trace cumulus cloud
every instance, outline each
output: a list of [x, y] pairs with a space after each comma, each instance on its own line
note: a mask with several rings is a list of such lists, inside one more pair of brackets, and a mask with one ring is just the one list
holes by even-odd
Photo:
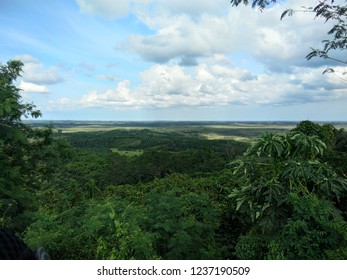
[[19, 88], [25, 92], [28, 93], [48, 93], [50, 92], [47, 86], [37, 84], [23, 81], [20, 81], [19, 84]]
[[[56, 100], [57, 104], [87, 107], [95, 107], [116, 109], [165, 108], [182, 108], [245, 105], [282, 106], [323, 102], [346, 99], [345, 82], [332, 74], [322, 75], [328, 61], [315, 60], [308, 62], [305, 58], [311, 47], [319, 47], [330, 26], [319, 19], [314, 19], [311, 13], [298, 13], [281, 21], [280, 16], [285, 9], [299, 7], [303, 4], [298, 0], [285, 1], [261, 12], [246, 6], [232, 7], [224, 0], [211, 1], [203, 0], [198, 2], [178, 0], [174, 4], [169, 0], [150, 0], [132, 1], [118, 2], [128, 8], [121, 13], [113, 12], [113, 18], [131, 12], [152, 31], [144, 35], [134, 34], [129, 36], [125, 46], [141, 56], [144, 60], [156, 63], [139, 74], [140, 84], [134, 84], [129, 80], [120, 81], [119, 77], [108, 74], [96, 76], [102, 80], [118, 81], [116, 86], [107, 90], [96, 90], [86, 93], [82, 98], [74, 100], [67, 98]], [[230, 58], [230, 54], [241, 51], [258, 62], [268, 71], [255, 71], [252, 65], [243, 68]], [[98, 1], [77, 0], [82, 10], [89, 13], [111, 18], [111, 15], [103, 14], [100, 9], [111, 4], [107, 1]], [[88, 70], [95, 70], [90, 64], [79, 65]], [[309, 0], [307, 5], [315, 4], [313, 0]], [[54, 106], [54, 99], [50, 104]]]
[[109, 19], [113, 19], [125, 16], [129, 13], [129, 0], [116, 0], [118, 1], [110, 0], [76, 0], [76, 2], [82, 12], [102, 17]]
[[[153, 14], [157, 15], [161, 15], [163, 17], [168, 17], [185, 14], [195, 19], [203, 14], [221, 15], [225, 13], [225, 4], [228, 5], [228, 3], [223, 0], [216, 0], [212, 1], [208, 0], [201, 0], [198, 2], [195, 1], [177, 0], [173, 3], [172, 0], [147, 0], [142, 1], [142, 5], [133, 7], [138, 9], [136, 11], [138, 16], [148, 24], [150, 25], [152, 24], [156, 25], [156, 21], [152, 21], [151, 18], [153, 19]], [[146, 7], [143, 4], [150, 6], [150, 10], [143, 12]], [[142, 11], [138, 11], [140, 7]]]
[[18, 55], [14, 57], [14, 60], [19, 60], [25, 64], [25, 63], [29, 63], [38, 64], [40, 63], [39, 60], [28, 54], [21, 54], [23, 55]]
[[118, 110], [125, 109], [153, 108], [198, 107], [231, 106], [236, 105], [273, 105], [277, 106], [286, 105], [291, 105], [338, 100], [347, 97], [343, 90], [345, 86], [341, 80], [331, 75], [320, 76], [323, 68], [316, 69], [313, 73], [311, 68], [296, 67], [290, 75], [286, 73], [270, 73], [254, 74], [247, 70], [233, 66], [233, 62], [225, 56], [217, 55], [210, 58], [205, 59], [195, 66], [185, 67], [175, 64], [168, 65], [160, 64], [155, 65], [140, 73], [141, 84], [132, 86], [129, 80], [120, 81], [116, 87], [102, 92], [92, 91], [85, 95], [79, 100], [71, 100], [72, 105], [77, 103], [83, 107], [96, 107], [109, 108]]
[[[225, 7], [224, 11], [217, 12], [210, 6], [212, 2], [203, 1], [197, 5], [191, 1], [178, 1], [177, 5], [169, 5], [168, 1], [153, 1], [156, 8], [143, 11], [137, 15], [143, 22], [153, 30], [153, 34], [145, 35], [133, 35], [129, 36], [126, 46], [131, 50], [137, 53], [145, 60], [157, 63], [165, 63], [175, 60], [182, 65], [196, 65], [199, 58], [206, 57], [217, 53], [226, 54], [242, 50], [250, 54], [272, 71], [291, 71], [290, 66], [307, 65], [317, 66], [317, 61], [322, 65], [328, 61], [318, 60], [307, 62], [305, 57], [310, 51], [310, 47], [319, 47], [323, 39], [330, 27], [330, 23], [325, 24], [322, 19], [315, 19], [311, 13], [297, 13], [291, 17], [287, 17], [281, 21], [280, 17], [283, 11], [289, 7], [300, 8], [303, 4], [298, 0], [290, 0], [285, 3], [281, 3], [265, 10], [261, 14], [258, 10], [241, 5], [237, 7], [232, 7], [226, 3], [219, 3], [212, 7]], [[316, 1], [308, 0], [308, 7]], [[194, 4], [198, 11], [193, 11]]]
[[182, 0], [177, 0], [173, 2], [172, 0], [116, 0], [118, 1], [110, 0], [76, 0], [76, 2], [82, 12], [85, 13], [109, 19], [116, 19], [125, 16], [131, 12], [135, 14], [140, 18], [150, 24], [150, 15], [147, 13], [150, 11], [163, 16], [168, 16], [180, 14], [186, 14], [193, 17], [203, 14], [219, 14], [224, 13], [223, 4], [225, 4], [225, 0], [216, 0], [212, 1], [208, 0], [201, 0], [198, 2]]
[[38, 59], [28, 54], [24, 54], [22, 55], [18, 55], [13, 58], [16, 60], [20, 60], [24, 65], [22, 69], [23, 71], [21, 78], [19, 80], [19, 87], [26, 93], [49, 93], [50, 91], [48, 87], [50, 85], [56, 84], [62, 82], [64, 79], [60, 73], [58, 67], [50, 67], [46, 68]]
[[193, 61], [195, 64], [196, 58], [209, 56], [218, 53], [223, 53], [232, 49], [232, 38], [229, 33], [228, 23], [223, 19], [206, 15], [201, 17], [199, 20], [194, 20], [187, 15], [183, 14], [170, 17], [165, 19], [161, 18], [157, 20], [161, 22], [161, 26], [155, 34], [146, 36], [140, 35], [133, 35], [128, 38], [128, 47], [139, 54], [146, 60], [161, 63], [165, 63], [172, 59], [179, 59], [184, 63], [186, 61]]
[[[117, 18], [132, 13], [153, 32], [147, 35], [131, 34], [125, 44], [119, 44], [140, 55], [144, 60], [157, 63], [166, 63], [170, 61], [175, 61], [183, 66], [196, 66], [199, 59], [218, 53], [226, 54], [241, 50], [250, 54], [265, 66], [268, 70], [276, 72], [291, 72], [291, 66], [305, 66], [310, 65], [314, 67], [333, 62], [321, 59], [317, 59], [307, 62], [305, 57], [310, 51], [310, 47], [320, 47], [322, 40], [331, 26], [329, 22], [325, 24], [321, 18], [314, 19], [313, 13], [297, 13], [291, 17], [286, 17], [281, 22], [280, 17], [283, 11], [288, 8], [299, 8], [303, 5], [301, 0], [278, 1], [276, 5], [262, 12], [242, 5], [233, 8], [226, 0], [205, 0], [195, 1], [179, 0], [175, 1], [169, 0], [122, 0], [118, 1], [108, 0], [75, 0], [82, 12], [107, 18]], [[305, 5], [310, 6], [316, 5], [316, 0], [306, 0]]]
[[45, 68], [41, 62], [33, 56], [26, 54], [22, 55], [17, 55], [14, 59], [22, 61], [24, 64], [22, 76], [23, 81], [26, 82], [36, 84], [55, 84], [63, 81], [63, 77], [61, 76], [57, 67], [53, 67]]
[[[199, 58], [203, 58], [217, 53], [224, 54], [242, 50], [251, 54], [271, 71], [291, 71], [290, 66], [306, 65], [319, 66], [325, 63], [332, 63], [322, 60], [306, 61], [305, 57], [310, 51], [310, 47], [319, 47], [322, 40], [331, 26], [329, 22], [325, 25], [322, 19], [315, 19], [311, 13], [297, 13], [291, 17], [287, 17], [281, 21], [280, 17], [283, 11], [288, 8], [299, 8], [303, 5], [301, 0], [280, 1], [272, 7], [261, 12], [255, 9], [241, 5], [233, 8], [226, 0], [217, 0], [213, 1], [207, 0], [195, 1], [179, 0], [175, 1], [169, 0], [122, 0], [118, 1], [106, 0], [75, 0], [83, 12], [108, 18], [117, 18], [132, 13], [144, 24], [152, 30], [152, 34], [142, 35], [136, 34], [130, 35], [126, 43], [120, 45], [140, 55], [144, 60], [157, 63], [166, 63], [170, 61], [175, 61], [183, 66], [196, 66]], [[316, 5], [316, 0], [309, 0], [304, 3], [310, 7]]]
[[88, 107], [111, 107], [116, 109], [130, 107], [137, 108], [135, 107], [140, 107], [143, 105], [141, 100], [137, 99], [135, 95], [130, 93], [130, 81], [126, 80], [119, 83], [115, 89], [110, 89], [102, 93], [98, 93], [94, 91], [82, 97], [81, 101], [81, 105]]

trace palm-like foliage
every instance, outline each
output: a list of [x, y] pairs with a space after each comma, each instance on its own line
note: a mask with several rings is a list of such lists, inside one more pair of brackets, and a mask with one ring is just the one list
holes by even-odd
[[323, 201], [337, 202], [347, 191], [347, 179], [337, 175], [335, 171], [326, 163], [322, 162], [323, 153], [327, 148], [325, 144], [318, 136], [305, 134], [294, 131], [284, 135], [266, 134], [256, 140], [252, 146], [246, 152], [244, 157], [232, 163], [234, 179], [237, 181], [236, 186], [229, 196], [235, 200], [238, 210], [248, 215], [254, 224], [252, 231], [269, 238], [269, 242], [276, 236], [281, 233], [284, 227], [295, 214], [298, 207], [294, 207], [293, 194], [303, 197], [314, 195]]

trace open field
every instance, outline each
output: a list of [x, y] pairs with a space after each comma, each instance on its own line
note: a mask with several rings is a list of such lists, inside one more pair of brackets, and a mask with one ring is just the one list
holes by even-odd
[[134, 122], [117, 122], [89, 121], [32, 121], [30, 124], [37, 127], [48, 126], [52, 126], [56, 132], [60, 131], [62, 133], [89, 132], [102, 132], [120, 129], [123, 130], [138, 130], [149, 129], [158, 132], [174, 132], [186, 135], [205, 137], [208, 139], [234, 139], [245, 140], [256, 137], [266, 132], [274, 132], [283, 133], [295, 127], [296, 123], [292, 122], [209, 122]]
[[[101, 134], [117, 130], [126, 131], [132, 131], [149, 130], [158, 133], [172, 133], [188, 137], [202, 138], [210, 140], [231, 140], [249, 143], [254, 139], [265, 133], [275, 133], [284, 134], [296, 126], [297, 122], [212, 122], [204, 121], [200, 122], [188, 121], [172, 122], [168, 121], [136, 122], [131, 121], [127, 122], [111, 121], [31, 121], [30, 124], [37, 127], [48, 126], [53, 127], [54, 131], [61, 134], [82, 133], [90, 133]], [[338, 129], [342, 128], [347, 130], [347, 122], [337, 122], [332, 124]]]

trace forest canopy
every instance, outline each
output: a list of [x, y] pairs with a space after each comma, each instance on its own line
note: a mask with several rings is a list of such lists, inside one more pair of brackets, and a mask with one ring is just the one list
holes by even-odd
[[[50, 127], [36, 127], [24, 121], [27, 116], [38, 118], [41, 114], [34, 105], [23, 102], [15, 82], [19, 76], [23, 65], [18, 61], [11, 61], [0, 67], [0, 227], [15, 233], [32, 248], [44, 246], [53, 259], [347, 259], [347, 245], [346, 201], [347, 193], [347, 133], [342, 129], [337, 129], [333, 124], [321, 124], [304, 121], [285, 131], [268, 131], [259, 136], [250, 137], [248, 142], [229, 139], [208, 139], [203, 136], [208, 131], [206, 127], [169, 130], [165, 127], [140, 129], [115, 129], [93, 132], [66, 132]], [[215, 133], [222, 128], [212, 128]], [[225, 130], [225, 136], [232, 130]]]

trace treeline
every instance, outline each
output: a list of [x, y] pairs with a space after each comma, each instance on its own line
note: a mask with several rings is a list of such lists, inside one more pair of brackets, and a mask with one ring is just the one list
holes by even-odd
[[211, 150], [217, 152], [224, 152], [231, 147], [234, 151], [234, 154], [239, 154], [245, 151], [248, 145], [246, 143], [230, 140], [210, 140], [200, 137], [198, 133], [192, 134], [188, 132], [184, 133], [180, 132], [163, 132], [147, 129], [133, 129], [129, 130], [123, 129], [119, 129], [115, 130], [98, 132], [85, 132], [65, 133], [59, 134], [75, 147], [98, 151], [106, 151], [112, 148], [117, 148], [121, 150], [141, 150], [153, 148], [175, 152], [191, 149]]
[[[283, 134], [268, 133], [259, 137], [250, 145], [233, 141], [213, 141], [175, 133], [159, 133], [151, 130], [115, 131], [100, 133], [83, 133], [55, 135], [51, 129], [34, 128], [22, 122], [22, 117], [26, 115], [37, 117], [41, 115], [34, 105], [21, 102], [18, 88], [13, 84], [23, 65], [17, 61], [12, 61], [0, 67], [0, 227], [14, 231], [31, 247], [44, 246], [53, 259], [347, 259], [347, 132], [328, 124], [322, 125], [306, 121], [300, 123], [292, 130]], [[120, 151], [143, 151], [130, 155], [111, 151]]]
[[[232, 159], [240, 155], [245, 152], [249, 144], [235, 141], [209, 140], [187, 136], [183, 136], [176, 133], [160, 133], [146, 129], [147, 130], [117, 130], [100, 133], [91, 132], [79, 133], [69, 133], [60, 137], [66, 140], [75, 147], [74, 152], [74, 160], [68, 164], [71, 168], [72, 172], [82, 177], [86, 174], [98, 174], [95, 178], [98, 184], [105, 185], [114, 185], [144, 183], [148, 182], [156, 178], [162, 178], [169, 174], [178, 173], [188, 174], [192, 176], [207, 176], [209, 173], [224, 170]], [[111, 152], [112, 148], [116, 148], [121, 151], [129, 151], [130, 156], [125, 153], [120, 154], [116, 152]], [[141, 155], [131, 156], [131, 151], [141, 150]]]

